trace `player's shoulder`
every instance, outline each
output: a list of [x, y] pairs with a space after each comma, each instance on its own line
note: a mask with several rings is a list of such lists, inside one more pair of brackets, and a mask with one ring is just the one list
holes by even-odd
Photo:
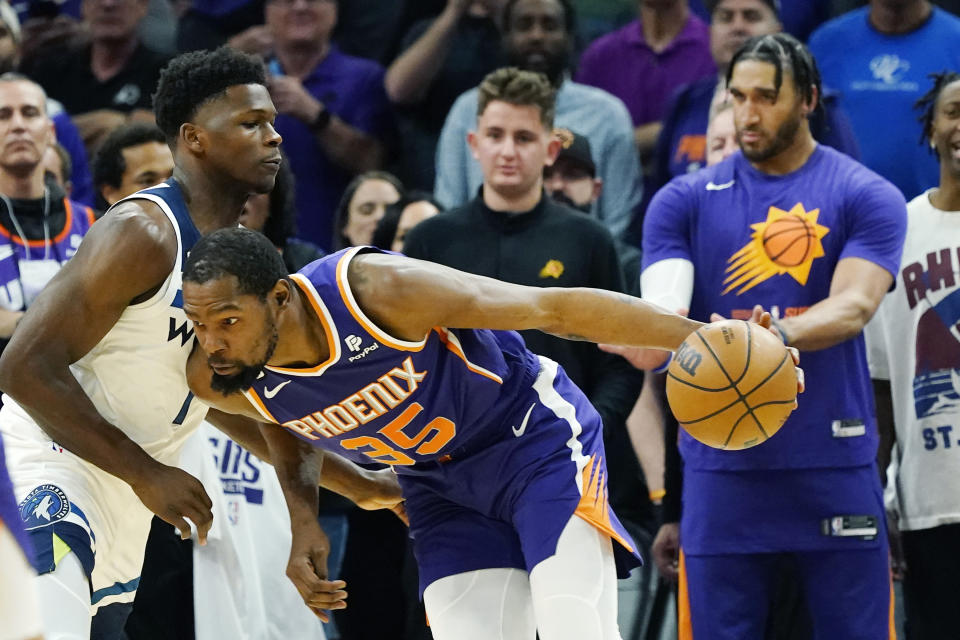
[[845, 184], [847, 189], [855, 193], [865, 189], [873, 191], [883, 192], [893, 198], [903, 200], [903, 195], [891, 182], [876, 172], [844, 153], [826, 145], [818, 144], [815, 152], [818, 163], [818, 173], [823, 177], [833, 177], [836, 184]]

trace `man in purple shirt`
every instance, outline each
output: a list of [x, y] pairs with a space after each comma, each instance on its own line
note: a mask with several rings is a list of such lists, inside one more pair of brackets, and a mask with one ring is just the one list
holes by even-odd
[[[893, 185], [845, 155], [815, 142], [807, 119], [817, 110], [822, 87], [814, 60], [805, 47], [786, 33], [752, 38], [734, 56], [726, 77], [732, 97], [736, 132], [741, 152], [703, 171], [675, 178], [654, 197], [644, 222], [643, 297], [671, 308], [688, 307], [692, 318], [756, 316], [756, 305], [770, 310], [783, 341], [801, 351], [808, 385], [798, 408], [775, 436], [758, 447], [736, 452], [708, 448], [681, 431], [678, 443], [683, 459], [680, 574], [688, 596], [683, 602], [692, 623], [679, 637], [716, 640], [763, 637], [781, 563], [795, 566], [816, 637], [867, 640], [890, 637], [891, 601], [884, 512], [876, 463], [877, 432], [862, 330], [893, 281], [898, 267], [906, 221], [905, 201]], [[787, 219], [803, 226], [809, 245], [793, 263], [767, 247], [765, 233], [775, 221]]]
[[688, 0], [639, 0], [639, 19], [593, 42], [583, 54], [576, 80], [605, 90], [620, 98], [626, 105], [632, 117], [637, 145], [642, 155], [651, 152], [658, 137], [667, 100], [676, 88], [716, 72], [709, 48], [708, 26], [688, 9]]
[[380, 167], [385, 153], [384, 141], [391, 128], [392, 118], [383, 86], [384, 69], [377, 63], [343, 54], [329, 40], [337, 19], [337, 3], [333, 0], [270, 0], [266, 7], [266, 24], [274, 40], [275, 56], [269, 63], [271, 97], [278, 111], [276, 127], [285, 140], [285, 150], [298, 185], [296, 196], [299, 236], [330, 251], [334, 211], [344, 189], [353, 176]]

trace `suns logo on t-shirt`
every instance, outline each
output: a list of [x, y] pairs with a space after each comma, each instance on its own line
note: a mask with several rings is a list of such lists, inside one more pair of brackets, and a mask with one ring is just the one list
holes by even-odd
[[750, 241], [730, 257], [726, 270], [727, 276], [723, 282], [726, 287], [722, 293], [724, 295], [736, 288], [736, 295], [740, 295], [775, 275], [790, 274], [800, 285], [805, 285], [814, 259], [825, 255], [821, 239], [829, 233], [830, 228], [817, 224], [820, 209], [806, 211], [801, 203], [797, 203], [788, 212], [772, 205], [768, 210], [766, 221], [749, 225], [753, 230]]

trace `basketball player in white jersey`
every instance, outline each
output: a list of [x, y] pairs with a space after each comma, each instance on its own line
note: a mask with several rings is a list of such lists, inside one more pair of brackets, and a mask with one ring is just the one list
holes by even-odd
[[[58, 273], [24, 317], [0, 361], [0, 387], [6, 394], [0, 422], [20, 514], [32, 539], [47, 638], [119, 638], [135, 592], [152, 511], [189, 537], [192, 523], [202, 544], [211, 525], [211, 502], [198, 480], [175, 467], [181, 444], [203, 418], [207, 408], [192, 398], [183, 375], [193, 332], [182, 311], [180, 270], [187, 251], [203, 232], [235, 225], [247, 195], [271, 190], [279, 163], [280, 137], [272, 126], [276, 112], [266, 89], [263, 68], [257, 60], [226, 49], [186, 54], [173, 60], [163, 72], [154, 98], [157, 121], [173, 152], [176, 166], [172, 179], [117, 204], [93, 228], [73, 259]], [[324, 485], [370, 505], [368, 497], [349, 492], [341, 483], [358, 478], [349, 467], [330, 464], [325, 471], [341, 478]], [[265, 451], [248, 430], [230, 435], [252, 450]]]

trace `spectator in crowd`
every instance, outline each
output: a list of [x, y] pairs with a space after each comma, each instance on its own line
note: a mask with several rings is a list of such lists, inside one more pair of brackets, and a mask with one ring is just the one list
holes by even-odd
[[[654, 174], [649, 193], [650, 197], [673, 177], [697, 170], [704, 166], [707, 147], [704, 140], [711, 105], [726, 98], [725, 73], [734, 54], [749, 37], [778, 33], [782, 28], [778, 11], [779, 3], [775, 0], [708, 0], [707, 5], [711, 9], [710, 30], [710, 50], [720, 74], [705, 77], [680, 89], [669, 102], [654, 158]], [[858, 159], [859, 150], [849, 121], [838, 107], [835, 94], [829, 93], [821, 98], [823, 109], [815, 114], [811, 122], [811, 132], [817, 140]]]
[[266, 6], [266, 22], [274, 41], [275, 57], [269, 63], [269, 89], [278, 113], [276, 127], [286, 141], [285, 150], [298, 185], [296, 198], [299, 236], [328, 251], [333, 245], [331, 234], [336, 206], [348, 182], [355, 175], [378, 168], [384, 161], [392, 120], [383, 87], [383, 69], [376, 63], [344, 54], [329, 40], [337, 19], [336, 0], [271, 0]]
[[678, 87], [715, 73], [716, 69], [710, 54], [707, 25], [689, 11], [688, 0], [638, 0], [639, 18], [624, 27], [597, 40], [584, 52], [576, 77], [580, 82], [604, 89], [623, 100], [631, 115], [636, 145], [643, 157], [649, 157], [656, 143], [668, 98]]
[[396, 202], [387, 206], [383, 216], [377, 224], [370, 244], [379, 248], [398, 252], [402, 252], [406, 236], [413, 227], [443, 211], [442, 205], [435, 201], [432, 195], [426, 192], [414, 190], [407, 192]]
[[[553, 163], [544, 167], [543, 177], [545, 191], [554, 200], [590, 215], [604, 188], [603, 180], [596, 175], [596, 167], [588, 138], [578, 133], [563, 128], [553, 130], [561, 143], [559, 152]], [[640, 253], [637, 248], [615, 238], [619, 258], [623, 274], [625, 291], [629, 294], [639, 296]]]
[[[813, 30], [828, 19], [854, 7], [846, 6], [851, 0], [805, 0], [801, 2], [791, 1], [773, 0], [782, 22], [784, 31], [805, 42]], [[690, 0], [690, 7], [696, 14], [706, 21], [710, 20], [712, 12], [710, 8], [711, 0]], [[853, 0], [854, 5], [866, 3], [867, 0]]]
[[3, 248], [0, 264], [0, 349], [5, 347], [21, 317], [42, 289], [76, 251], [82, 238], [95, 220], [93, 210], [70, 200], [60, 188], [46, 184], [43, 155], [55, 138], [52, 123], [46, 112], [46, 97], [41, 87], [23, 76], [9, 72], [0, 76], [0, 204], [0, 244]]
[[[904, 201], [892, 185], [848, 157], [813, 141], [807, 118], [816, 109], [821, 87], [816, 63], [805, 47], [787, 34], [774, 34], [751, 39], [734, 55], [727, 76], [741, 152], [702, 172], [674, 179], [654, 197], [644, 222], [643, 295], [669, 309], [689, 308], [692, 318], [757, 318], [764, 307], [775, 312], [774, 326], [785, 343], [802, 350], [808, 382], [804, 400], [773, 439], [736, 455], [702, 445], [681, 430], [679, 446], [683, 457], [683, 509], [679, 531], [682, 622], [687, 615], [695, 638], [763, 638], [783, 562], [797, 570], [816, 638], [889, 638], [891, 603], [885, 524], [876, 463], [877, 439], [861, 330], [892, 283], [898, 265], [905, 223]], [[762, 249], [747, 251], [772, 222], [788, 215], [802, 221], [817, 243], [802, 259], [803, 271], [782, 269]], [[664, 359], [651, 357], [631, 360], [648, 368]], [[857, 608], [837, 605], [856, 597]]]
[[148, 0], [83, 0], [83, 15], [89, 29], [91, 43], [77, 50], [52, 50], [38, 56], [25, 65], [24, 72], [41, 84], [53, 98], [59, 101], [73, 118], [89, 151], [94, 150], [111, 131], [132, 118], [152, 122], [151, 97], [167, 57], [145, 47], [140, 40], [137, 30], [147, 11]]
[[[621, 101], [603, 91], [571, 81], [567, 77], [575, 23], [569, 0], [508, 0], [504, 7], [503, 19], [505, 51], [511, 63], [522, 69], [544, 73], [557, 90], [556, 126], [576, 129], [589, 138], [596, 151], [597, 173], [603, 179], [605, 188], [595, 207], [597, 217], [618, 237], [626, 230], [642, 196], [642, 183], [629, 115]], [[460, 206], [474, 198], [483, 180], [482, 169], [472, 160], [470, 147], [466, 144], [467, 134], [476, 128], [478, 90], [474, 88], [459, 97], [447, 117], [438, 145], [436, 161], [437, 175], [435, 193], [437, 199], [447, 207]]]
[[72, 187], [70, 180], [72, 167], [70, 155], [64, 147], [58, 143], [54, 142], [47, 147], [44, 152], [42, 161], [46, 181], [61, 189], [68, 198], [71, 197]]
[[[95, 204], [91, 178], [86, 151], [80, 134], [60, 103], [48, 97], [47, 106], [48, 116], [53, 120], [57, 141], [70, 153], [72, 169], [69, 180], [72, 186], [71, 199], [89, 206]], [[16, 14], [5, 0], [0, 0], [0, 73], [16, 70], [19, 63], [22, 40], [21, 26]]]
[[870, 4], [826, 23], [811, 36], [810, 47], [823, 69], [823, 84], [839, 92], [839, 104], [849, 116], [859, 143], [863, 163], [889, 180], [909, 199], [938, 184], [938, 169], [936, 160], [915, 142], [909, 123], [913, 118], [913, 104], [922, 94], [929, 74], [945, 69], [960, 69], [960, 18], [932, 6], [928, 0], [871, 0]]
[[960, 156], [957, 152], [957, 131], [960, 120], [960, 74], [953, 70], [935, 75], [933, 87], [921, 100], [924, 146], [928, 145], [940, 163], [940, 184], [913, 199], [908, 205], [908, 223], [897, 285], [884, 299], [867, 330], [873, 379], [885, 380], [877, 396], [878, 420], [893, 447], [887, 482], [886, 507], [891, 516], [891, 534], [899, 529], [902, 545], [902, 575], [907, 637], [913, 640], [937, 640], [956, 636], [960, 626], [960, 613], [954, 595], [960, 592], [960, 551], [955, 543], [960, 537], [960, 494], [956, 489], [960, 460], [955, 452], [960, 431], [957, 378], [960, 367], [960, 342], [956, 328], [960, 313], [955, 301], [958, 295], [957, 266], [960, 231], [956, 221], [960, 207]]
[[485, 75], [506, 63], [501, 41], [500, 22], [503, 0], [448, 0], [440, 16], [415, 22], [402, 40], [400, 55], [390, 64], [385, 77], [385, 86], [388, 97], [398, 110], [398, 123], [403, 144], [401, 164], [406, 169], [401, 178], [409, 185], [423, 189], [433, 188], [435, 176], [433, 161], [439, 136], [448, 113], [458, 96], [478, 85]]
[[[533, 286], [592, 287], [624, 291], [623, 280], [612, 235], [599, 221], [553, 201], [544, 194], [543, 169], [554, 161], [562, 144], [552, 133], [557, 90], [545, 75], [508, 67], [489, 74], [476, 92], [477, 108], [476, 128], [467, 138], [484, 180], [475, 198], [467, 204], [424, 221], [409, 233], [403, 248], [407, 255], [509, 282]], [[628, 442], [623, 423], [638, 394], [641, 380], [623, 359], [599, 351], [593, 343], [568, 341], [536, 331], [521, 331], [530, 350], [556, 360], [584, 392], [602, 417], [610, 477], [610, 502], [641, 548], [649, 544], [652, 531], [652, 513], [639, 467]], [[621, 604], [624, 614], [636, 613], [642, 606], [634, 590]], [[519, 11], [525, 2], [520, 0], [513, 7]]]
[[123, 198], [137, 191], [159, 184], [171, 176], [174, 166], [173, 156], [162, 132], [154, 125], [143, 123], [135, 123], [119, 127], [108, 136], [98, 150], [93, 162], [94, 179], [105, 210]]
[[399, 201], [405, 191], [402, 184], [394, 175], [381, 171], [370, 171], [357, 176], [346, 188], [341, 198], [334, 217], [334, 244], [336, 249], [357, 245], [370, 244], [377, 225], [384, 215], [387, 206]]

